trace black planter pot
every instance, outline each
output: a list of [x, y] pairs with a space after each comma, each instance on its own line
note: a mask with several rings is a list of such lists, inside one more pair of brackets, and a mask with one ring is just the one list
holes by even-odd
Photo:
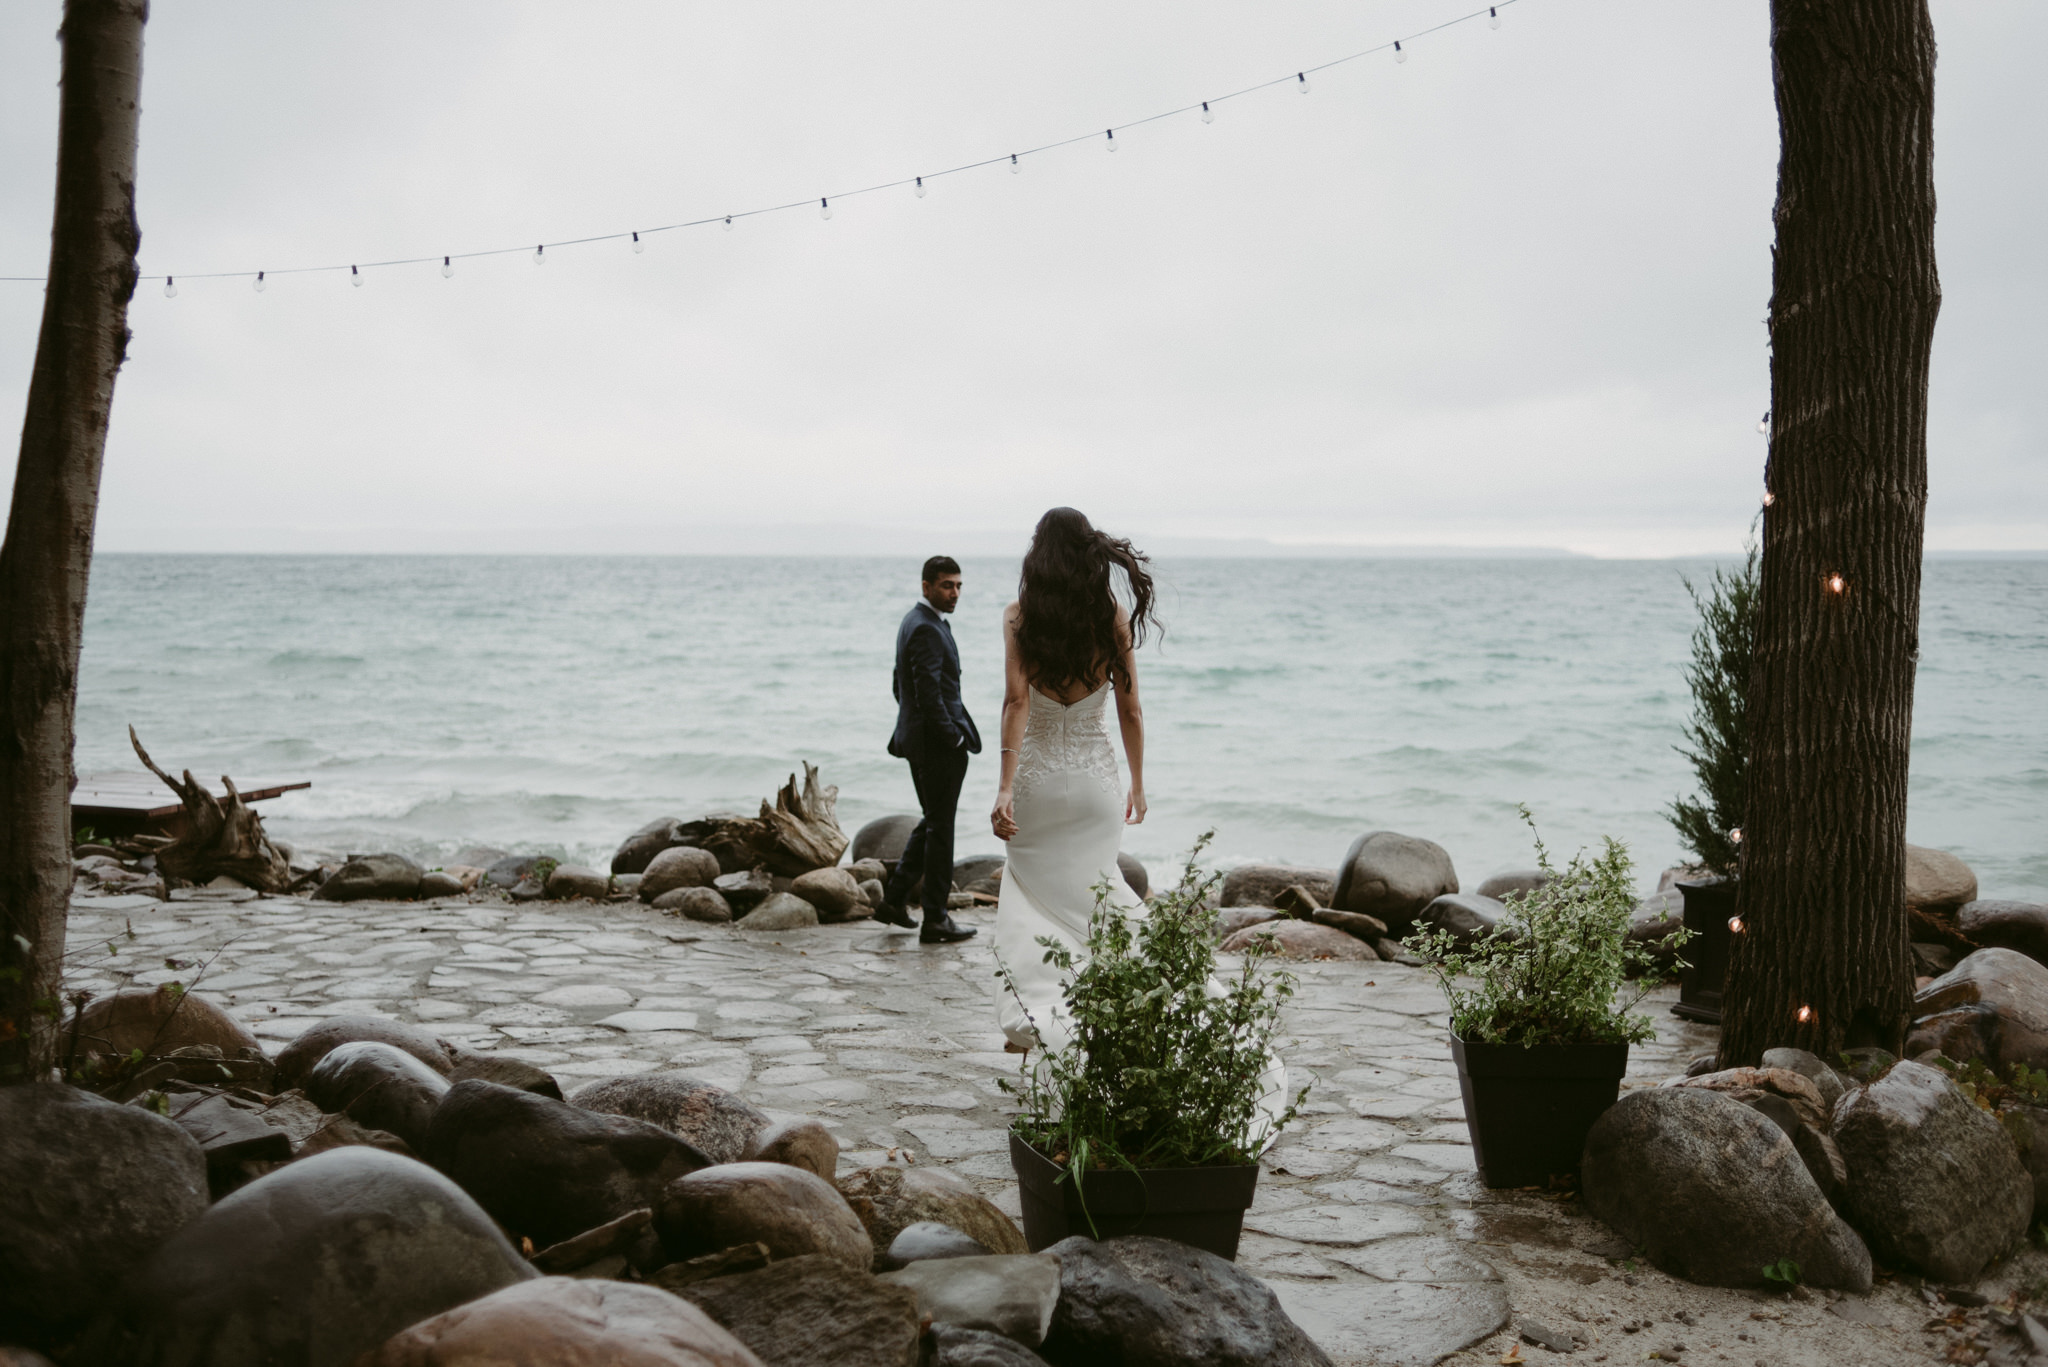
[[1050, 1159], [1013, 1134], [1009, 1137], [1010, 1153], [1019, 1180], [1024, 1232], [1029, 1248], [1036, 1253], [1072, 1235], [1107, 1238], [1133, 1233], [1174, 1239], [1234, 1261], [1245, 1213], [1252, 1201], [1259, 1170], [1257, 1165], [1170, 1169], [1092, 1171], [1085, 1174], [1080, 1191]]
[[1469, 1131], [1482, 1181], [1492, 1188], [1544, 1185], [1553, 1177], [1577, 1172], [1590, 1127], [1616, 1099], [1627, 1062], [1628, 1044], [1520, 1046], [1461, 1041], [1453, 1034], [1451, 1041]]
[[1683, 899], [1682, 925], [1694, 935], [1680, 952], [1690, 965], [1681, 972], [1680, 1001], [1670, 1009], [1674, 1015], [1697, 1022], [1718, 1025], [1722, 1018], [1722, 996], [1733, 937], [1729, 922], [1736, 912], [1737, 884], [1731, 880], [1713, 879], [1678, 883]]

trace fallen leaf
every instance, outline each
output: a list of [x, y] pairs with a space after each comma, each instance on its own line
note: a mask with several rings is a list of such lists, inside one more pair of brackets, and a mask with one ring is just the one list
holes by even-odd
[[1508, 1350], [1500, 1356], [1499, 1361], [1505, 1367], [1518, 1367], [1527, 1361], [1522, 1354], [1520, 1344], [1516, 1343], [1510, 1346]]

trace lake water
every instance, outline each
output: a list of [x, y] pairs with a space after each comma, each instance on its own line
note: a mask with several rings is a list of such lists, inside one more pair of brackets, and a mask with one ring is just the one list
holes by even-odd
[[[916, 559], [108, 555], [95, 561], [79, 693], [78, 768], [137, 768], [124, 729], [132, 722], [159, 763], [205, 777], [310, 777], [313, 788], [260, 805], [273, 833], [334, 852], [396, 848], [435, 861], [474, 843], [603, 864], [622, 836], [652, 817], [754, 808], [806, 759], [839, 787], [842, 825], [916, 807], [906, 765], [887, 756], [893, 635], [915, 592]], [[1690, 705], [1682, 674], [1695, 617], [1680, 576], [1706, 577], [1708, 563], [1578, 560], [1212, 560], [1161, 561], [1166, 637], [1141, 657], [1151, 820], [1127, 833], [1126, 848], [1160, 871], [1204, 829], [1216, 829], [1213, 860], [1334, 864], [1359, 832], [1385, 827], [1440, 841], [1468, 885], [1531, 854], [1515, 804], [1528, 803], [1557, 853], [1613, 835], [1627, 842], [1647, 883], [1682, 854], [1661, 811], [1692, 785], [1676, 744]], [[1984, 897], [2048, 898], [2048, 560], [1932, 560], [1925, 567], [1908, 838], [1955, 851], [1977, 868]], [[953, 626], [964, 657], [966, 702], [994, 746], [1001, 687], [1000, 607], [1014, 591], [1015, 561], [965, 557], [967, 592]], [[997, 771], [992, 752], [969, 770], [957, 845], [962, 854], [999, 849], [986, 824]]]

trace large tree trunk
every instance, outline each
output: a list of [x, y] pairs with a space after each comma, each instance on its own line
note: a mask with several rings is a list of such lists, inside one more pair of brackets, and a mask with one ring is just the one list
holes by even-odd
[[4, 546], [0, 545], [0, 847], [0, 1084], [44, 1076], [51, 1064], [72, 872], [69, 820], [77, 672], [102, 460], [115, 382], [127, 345], [126, 311], [136, 285], [134, 188], [145, 0], [67, 0], [63, 25], [59, 139], [51, 261]]
[[1772, 46], [1782, 141], [1771, 323], [1772, 420], [1751, 706], [1751, 747], [1736, 935], [1724, 1004], [1722, 1064], [1754, 1064], [1768, 1047], [1799, 1046], [1828, 1057], [1854, 1044], [1900, 1045], [1913, 991], [1903, 893], [1908, 764], [1926, 486], [1925, 435], [1930, 348], [1939, 302], [1933, 231], [1932, 117], [1935, 40], [1925, 0], [1774, 0]]

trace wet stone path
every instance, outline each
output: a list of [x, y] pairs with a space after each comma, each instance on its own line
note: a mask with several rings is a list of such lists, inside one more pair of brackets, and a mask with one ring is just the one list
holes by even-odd
[[[674, 1068], [737, 1091], [769, 1112], [816, 1116], [841, 1140], [843, 1170], [883, 1161], [893, 1149], [962, 1174], [1013, 1217], [1019, 1211], [1005, 1135], [1009, 1102], [997, 1083], [1019, 1069], [994, 1026], [990, 912], [959, 913], [983, 934], [961, 946], [920, 947], [914, 935], [863, 923], [764, 934], [673, 919], [632, 902], [514, 903], [482, 897], [418, 903], [329, 903], [287, 898], [208, 900], [203, 890], [169, 903], [144, 897], [76, 898], [70, 930], [70, 987], [95, 990], [176, 980], [229, 1005], [273, 1051], [320, 1018], [359, 1011], [416, 1021], [467, 1047], [516, 1056], [556, 1074], [567, 1092], [589, 1079]], [[1596, 1253], [1606, 1232], [1563, 1203], [1530, 1193], [1488, 1193], [1477, 1180], [1445, 1033], [1443, 1001], [1426, 970], [1389, 963], [1291, 964], [1299, 982], [1280, 1046], [1294, 1076], [1315, 1082], [1305, 1111], [1266, 1158], [1239, 1262], [1274, 1285], [1290, 1311], [1340, 1364], [1497, 1360], [1533, 1300], [1590, 1351], [1578, 1359], [1640, 1361], [1650, 1342], [1620, 1339], [1618, 1325], [1649, 1280], [1696, 1295], [1739, 1299], [1747, 1294], [1696, 1289]], [[1713, 1034], [1671, 1019], [1666, 988], [1648, 1003], [1660, 1038], [1632, 1051], [1629, 1086], [1666, 1078], [1713, 1045]], [[1531, 1362], [1552, 1355], [1526, 1345]]]

